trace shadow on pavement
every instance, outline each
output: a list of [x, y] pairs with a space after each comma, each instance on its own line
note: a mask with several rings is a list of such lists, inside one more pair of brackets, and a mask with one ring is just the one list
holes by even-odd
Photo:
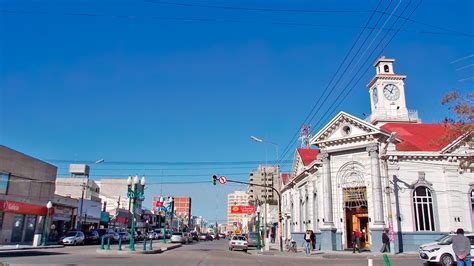
[[0, 257], [15, 257], [34, 256], [39, 256], [58, 255], [65, 255], [68, 253], [51, 252], [45, 251], [25, 250], [23, 251], [0, 252]]

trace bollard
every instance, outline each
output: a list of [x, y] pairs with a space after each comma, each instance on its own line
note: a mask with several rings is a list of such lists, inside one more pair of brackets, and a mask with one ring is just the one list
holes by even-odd
[[152, 251], [153, 250], [152, 247], [152, 239], [150, 239], [149, 244], [149, 250]]
[[104, 250], [105, 249], [104, 244], [105, 240], [105, 236], [102, 236], [101, 243], [101, 248], [99, 249]]
[[372, 259], [368, 259], [368, 266], [373, 266], [373, 260]]
[[143, 244], [143, 251], [146, 251], [146, 239], [144, 239]]
[[110, 238], [111, 237], [107, 238], [107, 250], [110, 250]]
[[386, 253], [385, 255], [384, 253], [383, 258], [384, 256], [385, 265], [387, 266], [391, 266], [390, 260], [389, 259]]
[[120, 236], [118, 243], [118, 250], [121, 251], [122, 249], [122, 239]]

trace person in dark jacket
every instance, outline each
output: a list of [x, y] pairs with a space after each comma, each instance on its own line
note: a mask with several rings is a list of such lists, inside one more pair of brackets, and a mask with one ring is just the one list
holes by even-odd
[[316, 248], [316, 238], [314, 233], [311, 229], [310, 232], [310, 234], [311, 246], [314, 251]]
[[383, 243], [381, 250], [382, 253], [389, 252], [390, 252], [390, 240], [388, 235], [388, 231], [386, 230], [385, 229], [382, 235], [382, 245]]
[[470, 256], [470, 251], [471, 247], [470, 240], [466, 237], [464, 235], [464, 231], [461, 227], [456, 231], [457, 235], [453, 237], [452, 243], [453, 243], [452, 247], [456, 257], [457, 266], [472, 266], [472, 262]]
[[356, 230], [354, 230], [352, 234], [352, 241], [353, 249], [353, 253], [355, 253], [356, 249], [360, 254], [360, 233]]

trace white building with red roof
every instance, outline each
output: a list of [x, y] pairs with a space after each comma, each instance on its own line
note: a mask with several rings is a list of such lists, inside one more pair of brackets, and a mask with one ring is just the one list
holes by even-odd
[[474, 231], [474, 170], [462, 167], [462, 161], [473, 155], [473, 148], [466, 145], [466, 135], [453, 134], [449, 126], [442, 124], [422, 124], [416, 111], [408, 110], [406, 105], [404, 81], [406, 76], [395, 74], [393, 66], [395, 60], [382, 57], [375, 62], [376, 74], [368, 84], [372, 114], [364, 120], [341, 111], [310, 140], [313, 149], [297, 149], [291, 174], [281, 191], [284, 215], [283, 235], [300, 241], [305, 230], [313, 230], [317, 236], [317, 248], [324, 250], [341, 250], [352, 248], [351, 234], [354, 230], [361, 231], [363, 235], [362, 247], [374, 251], [380, 250], [383, 230], [388, 230], [395, 252], [417, 251], [420, 244], [431, 242], [442, 235], [462, 228], [466, 231]]

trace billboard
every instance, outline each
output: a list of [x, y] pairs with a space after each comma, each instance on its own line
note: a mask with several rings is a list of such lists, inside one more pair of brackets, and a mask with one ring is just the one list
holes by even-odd
[[256, 207], [254, 206], [248, 205], [245, 205], [241, 206], [231, 206], [231, 214], [255, 214], [256, 212]]

